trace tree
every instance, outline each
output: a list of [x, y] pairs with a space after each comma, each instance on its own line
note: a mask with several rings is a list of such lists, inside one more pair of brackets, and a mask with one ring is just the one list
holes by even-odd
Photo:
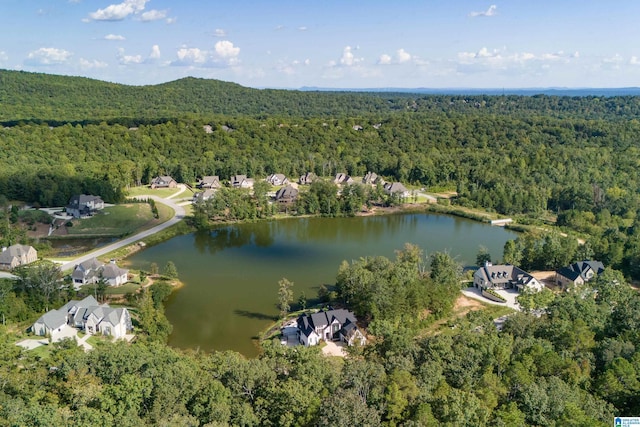
[[168, 261], [165, 266], [163, 272], [163, 276], [164, 276], [170, 279], [175, 279], [179, 276], [178, 275], [177, 269], [175, 265], [172, 261]]
[[159, 271], [159, 269], [157, 263], [154, 262], [150, 264], [150, 268], [149, 271], [151, 275], [157, 275]]
[[484, 246], [480, 246], [480, 248], [476, 256], [476, 266], [481, 267], [482, 267], [488, 262], [492, 262], [491, 255], [488, 250], [489, 249]]
[[289, 311], [290, 309], [290, 304], [293, 300], [293, 292], [292, 288], [294, 283], [285, 278], [283, 278], [278, 282], [279, 286], [278, 295], [278, 305], [280, 312], [280, 317], [284, 319]]
[[307, 305], [307, 298], [305, 292], [302, 292], [299, 297], [298, 300], [298, 304], [301, 310], [305, 310]]

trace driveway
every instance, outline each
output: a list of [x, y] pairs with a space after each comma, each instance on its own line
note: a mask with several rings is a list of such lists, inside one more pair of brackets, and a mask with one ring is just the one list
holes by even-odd
[[[57, 342], [61, 341], [66, 338], [72, 339], [78, 342], [78, 345], [83, 345], [85, 350], [93, 348], [90, 345], [85, 343], [81, 344], [79, 339], [77, 337], [77, 330], [69, 325], [64, 325], [61, 332], [57, 335], [53, 342]], [[34, 349], [42, 345], [48, 345], [49, 343], [48, 338], [42, 337], [37, 338], [25, 339], [15, 344], [29, 350]], [[89, 336], [86, 336], [82, 339], [85, 339]]]
[[521, 311], [519, 304], [515, 301], [519, 293], [515, 290], [511, 289], [499, 290], [494, 290], [501, 296], [506, 299], [506, 303], [496, 302], [482, 296], [480, 290], [474, 287], [469, 287], [461, 291], [466, 296], [483, 302], [489, 304], [497, 305], [506, 306], [513, 309], [517, 311]]
[[74, 269], [76, 265], [93, 258], [101, 256], [120, 248], [126, 246], [150, 236], [175, 224], [182, 220], [186, 214], [185, 209], [170, 199], [163, 198], [153, 195], [142, 195], [135, 198], [142, 199], [150, 198], [156, 201], [164, 204], [170, 207], [174, 210], [174, 216], [169, 220], [150, 229], [141, 232], [135, 235], [113, 243], [98, 249], [61, 265], [61, 271], [68, 271]]

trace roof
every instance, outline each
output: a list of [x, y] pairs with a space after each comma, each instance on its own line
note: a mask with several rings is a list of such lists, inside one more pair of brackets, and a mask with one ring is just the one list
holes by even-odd
[[102, 276], [106, 279], [110, 279], [118, 277], [128, 273], [128, 270], [126, 269], [121, 268], [114, 264], [110, 263], [103, 266], [102, 271]]
[[286, 186], [281, 188], [277, 191], [275, 196], [276, 200], [292, 200], [294, 199], [298, 196], [299, 192], [295, 187], [288, 185]]
[[0, 253], [0, 263], [5, 263], [10, 264], [14, 257], [20, 257], [27, 254], [31, 249], [36, 250], [32, 246], [18, 244], [10, 246], [5, 250]]
[[209, 185], [217, 183], [219, 184], [219, 176], [204, 176], [200, 182], [201, 185]]
[[557, 273], [573, 281], [575, 281], [578, 277], [582, 277], [586, 281], [591, 279], [588, 274], [591, 270], [595, 276], [596, 275], [601, 274], [604, 270], [604, 266], [602, 262], [589, 260], [582, 261], [576, 262], [567, 267], [564, 267], [558, 270]]
[[49, 329], [56, 329], [66, 324], [66, 316], [63, 312], [56, 310], [50, 310], [38, 319], [35, 323], [42, 323]]
[[309, 336], [317, 328], [324, 328], [331, 324], [336, 320], [341, 324], [344, 330], [345, 325], [350, 323], [355, 324], [356, 320], [355, 316], [349, 311], [345, 309], [338, 309], [336, 310], [322, 311], [310, 314], [300, 316], [297, 321], [298, 327], [305, 336]]
[[69, 203], [69, 207], [75, 208], [79, 207], [84, 206], [90, 203], [103, 202], [99, 196], [80, 194], [82, 195], [75, 195], [71, 198]]
[[402, 183], [398, 182], [394, 182], [386, 185], [385, 186], [385, 190], [390, 193], [403, 193], [408, 191], [407, 189]]
[[497, 265], [487, 264], [474, 272], [474, 276], [483, 279], [488, 283], [490, 283], [494, 286], [508, 283], [524, 285], [533, 279], [531, 275], [518, 267], [509, 264]]

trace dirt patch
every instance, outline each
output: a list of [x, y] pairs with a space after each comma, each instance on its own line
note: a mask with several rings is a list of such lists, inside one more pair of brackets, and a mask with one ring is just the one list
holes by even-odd
[[471, 298], [461, 295], [456, 301], [453, 309], [457, 316], [463, 316], [472, 311], [480, 310], [484, 308], [483, 304], [481, 302]]
[[531, 272], [530, 274], [536, 279], [543, 284], [549, 287], [551, 287], [555, 286], [555, 271], [539, 271], [537, 272]]

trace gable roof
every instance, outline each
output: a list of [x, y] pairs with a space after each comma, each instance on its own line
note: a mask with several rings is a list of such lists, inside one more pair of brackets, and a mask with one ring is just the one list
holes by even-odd
[[322, 311], [310, 314], [299, 316], [297, 323], [299, 330], [308, 337], [317, 328], [325, 328], [327, 327], [336, 321], [342, 326], [343, 330], [345, 325], [351, 323], [355, 325], [356, 319], [353, 313], [345, 309]]
[[110, 263], [102, 266], [102, 277], [106, 279], [114, 279], [118, 277], [128, 273], [128, 270], [121, 268], [114, 264]]
[[90, 203], [103, 203], [103, 200], [98, 196], [81, 194], [72, 196], [69, 203], [69, 207], [75, 208], [85, 206]]
[[286, 201], [293, 200], [298, 197], [299, 192], [297, 189], [290, 185], [281, 188], [277, 191], [275, 196], [276, 200], [281, 201]]
[[580, 276], [585, 282], [591, 279], [588, 273], [592, 271], [594, 276], [600, 274], [604, 271], [604, 266], [602, 262], [598, 261], [585, 260], [583, 261], [576, 262], [566, 267], [561, 268], [556, 272], [560, 275], [574, 282]]
[[28, 254], [30, 250], [36, 250], [31, 246], [19, 244], [14, 245], [10, 246], [0, 253], [0, 263], [5, 264], [10, 264], [13, 259], [17, 257], [19, 258], [23, 256]]
[[408, 191], [408, 190], [402, 183], [398, 182], [392, 182], [394, 183], [389, 183], [384, 186], [385, 190], [389, 193], [404, 193]]
[[66, 322], [66, 314], [58, 310], [54, 310], [52, 309], [40, 317], [35, 323], [43, 323], [47, 328], [53, 330], [62, 327]]

